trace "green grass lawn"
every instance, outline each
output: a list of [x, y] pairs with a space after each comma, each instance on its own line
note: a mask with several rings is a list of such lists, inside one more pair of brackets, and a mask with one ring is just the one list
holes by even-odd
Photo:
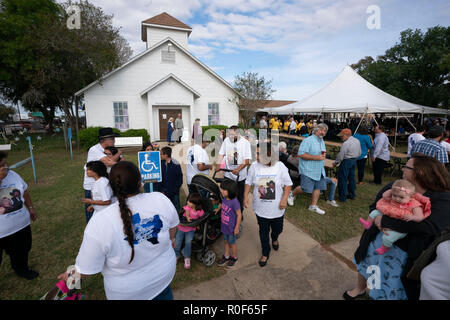
[[[373, 202], [378, 191], [386, 184], [399, 178], [399, 174], [392, 176], [385, 169], [385, 174], [383, 177], [383, 182], [381, 186], [366, 183], [365, 185], [356, 187], [356, 196], [354, 200], [348, 200], [344, 203], [337, 201], [338, 197], [338, 190], [336, 190], [335, 199], [339, 205], [338, 209], [326, 203], [326, 199], [322, 194], [319, 200], [318, 206], [327, 212], [324, 216], [308, 210], [311, 200], [311, 194], [301, 194], [297, 196], [294, 205], [286, 209], [286, 216], [289, 221], [309, 234], [317, 241], [324, 244], [331, 244], [351, 238], [360, 235], [364, 230], [359, 221], [359, 217], [367, 218], [369, 211], [369, 205]], [[366, 167], [364, 180], [367, 182], [374, 178], [370, 168]], [[328, 189], [325, 194], [328, 195]]]
[[[369, 211], [369, 206], [374, 200], [377, 193], [384, 185], [401, 177], [398, 172], [391, 176], [390, 169], [385, 169], [382, 186], [372, 185], [367, 183], [362, 186], [357, 186], [356, 191], [356, 198], [353, 200], [347, 200], [346, 204], [338, 202], [339, 208], [332, 207], [326, 203], [326, 199], [322, 194], [319, 200], [318, 206], [327, 212], [323, 216], [308, 210], [311, 200], [311, 194], [301, 194], [297, 196], [293, 207], [288, 207], [286, 211], [286, 216], [288, 220], [301, 229], [306, 232], [319, 242], [325, 244], [331, 244], [351, 238], [360, 235], [364, 229], [359, 221], [359, 217], [367, 218]], [[367, 182], [373, 180], [372, 167], [366, 164], [364, 180]], [[397, 142], [396, 152], [407, 152], [407, 145], [403, 142]], [[331, 147], [327, 146], [327, 154], [333, 158], [336, 156]], [[336, 190], [335, 199], [338, 200], [338, 190]], [[289, 139], [283, 139], [285, 142]], [[328, 190], [325, 194], [328, 195]]]
[[[29, 265], [40, 274], [38, 278], [30, 281], [17, 277], [11, 268], [8, 255], [3, 254], [3, 261], [0, 267], [0, 299], [38, 299], [42, 296], [56, 284], [58, 275], [66, 270], [68, 266], [74, 264], [82, 239], [85, 226], [85, 220], [84, 207], [80, 200], [84, 195], [82, 184], [84, 175], [83, 166], [87, 157], [87, 151], [74, 149], [74, 160], [71, 160], [69, 151], [65, 149], [63, 136], [54, 136], [40, 135], [44, 138], [38, 142], [37, 135], [32, 135], [37, 171], [37, 184], [34, 183], [31, 163], [15, 170], [28, 183], [29, 191], [39, 219], [31, 225], [33, 240], [32, 249], [29, 256]], [[171, 288], [175, 289], [183, 287], [219, 276], [227, 272], [217, 266], [207, 267], [192, 258], [191, 271], [184, 270], [182, 263], [178, 264], [176, 274]], [[82, 292], [86, 295], [87, 299], [105, 299], [102, 276], [98, 274], [90, 278], [84, 283]], [[22, 136], [20, 141], [12, 147], [7, 160], [9, 165], [29, 157], [28, 144]], [[137, 153], [125, 154], [125, 159], [137, 163]], [[181, 201], [185, 200], [185, 195], [181, 194]]]
[[[37, 279], [30, 281], [17, 277], [11, 269], [8, 255], [3, 254], [3, 261], [0, 267], [0, 299], [38, 299], [55, 285], [57, 276], [73, 264], [81, 244], [85, 223], [84, 207], [80, 200], [84, 195], [83, 188], [83, 166], [87, 157], [87, 151], [74, 149], [74, 160], [71, 160], [69, 151], [65, 149], [63, 136], [40, 135], [44, 138], [38, 142], [37, 135], [32, 135], [36, 163], [38, 182], [34, 184], [31, 163], [15, 170], [29, 185], [29, 191], [38, 215], [38, 220], [32, 224], [33, 243], [29, 258], [29, 265], [41, 274]], [[350, 238], [361, 233], [363, 229], [358, 221], [358, 217], [368, 217], [368, 206], [374, 199], [379, 187], [369, 184], [357, 188], [357, 198], [337, 208], [326, 205], [322, 196], [318, 205], [328, 212], [324, 216], [308, 211], [311, 196], [303, 194], [297, 197], [294, 207], [289, 207], [286, 215], [290, 221], [308, 233], [319, 242], [329, 244]], [[177, 271], [172, 285], [173, 289], [181, 288], [225, 274], [225, 270], [214, 265], [208, 268], [193, 258], [190, 271], [184, 270], [182, 262], [177, 265]], [[105, 299], [101, 274], [92, 277], [85, 282], [82, 291], [88, 299]], [[22, 136], [20, 140], [9, 153], [8, 161], [10, 165], [29, 157], [28, 144]], [[125, 153], [125, 159], [137, 163], [137, 153]], [[366, 182], [371, 178], [371, 168], [366, 168]], [[386, 183], [394, 179], [386, 175], [382, 182]], [[185, 195], [181, 193], [181, 203], [184, 203]]]

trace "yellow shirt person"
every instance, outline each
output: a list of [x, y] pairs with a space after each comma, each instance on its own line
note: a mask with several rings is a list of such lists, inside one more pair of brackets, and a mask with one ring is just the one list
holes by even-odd
[[269, 129], [272, 129], [273, 128], [273, 124], [275, 121], [274, 117], [273, 119], [272, 117], [269, 122]]
[[279, 130], [280, 125], [280, 121], [277, 121], [275, 119], [272, 125], [272, 130]]
[[288, 131], [289, 129], [290, 121], [286, 120], [284, 123], [283, 131], [284, 129], [284, 131]]

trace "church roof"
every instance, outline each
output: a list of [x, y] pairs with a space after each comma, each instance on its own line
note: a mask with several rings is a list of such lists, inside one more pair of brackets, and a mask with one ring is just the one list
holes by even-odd
[[163, 28], [168, 28], [172, 29], [185, 30], [190, 34], [193, 29], [184, 23], [165, 12], [160, 14], [146, 20], [142, 21], [142, 39], [145, 43], [147, 40], [147, 34], [146, 30], [145, 25], [152, 25], [159, 26]]

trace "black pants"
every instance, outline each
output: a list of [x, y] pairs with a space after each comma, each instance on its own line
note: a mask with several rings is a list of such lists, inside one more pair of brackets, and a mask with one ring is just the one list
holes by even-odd
[[259, 234], [261, 243], [262, 251], [263, 256], [269, 257], [271, 249], [270, 244], [270, 237], [272, 240], [272, 242], [277, 241], [280, 234], [282, 233], [283, 229], [284, 216], [278, 218], [270, 219], [260, 217], [256, 215], [259, 227]]
[[367, 161], [367, 158], [362, 158], [364, 159], [357, 160], [358, 179], [358, 182], [363, 182], [365, 166]]
[[383, 160], [379, 158], [376, 158], [374, 163], [373, 164], [374, 183], [377, 184], [381, 184], [382, 182], [382, 177], [385, 166], [386, 168], [387, 161]]
[[2, 261], [3, 249], [10, 256], [11, 264], [13, 270], [18, 273], [25, 272], [29, 270], [28, 263], [28, 254], [31, 249], [32, 243], [31, 229], [29, 225], [21, 230], [9, 236], [0, 239], [0, 266]]

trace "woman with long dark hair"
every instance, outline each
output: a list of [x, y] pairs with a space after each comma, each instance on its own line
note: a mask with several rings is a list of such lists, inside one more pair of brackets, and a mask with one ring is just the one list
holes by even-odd
[[[122, 161], [113, 166], [110, 175], [110, 182], [113, 193], [118, 201], [93, 216], [85, 230], [82, 244], [77, 257], [75, 267], [77, 272], [83, 276], [91, 275], [101, 272], [104, 278], [105, 293], [108, 299], [133, 300], [173, 300], [170, 284], [174, 276], [176, 268], [176, 259], [173, 247], [175, 238], [176, 227], [179, 223], [179, 218], [175, 208], [168, 198], [159, 192], [147, 193], [140, 193], [141, 180], [138, 168], [132, 162]], [[68, 273], [60, 274], [59, 279], [67, 281]]]
[[[344, 292], [344, 299], [351, 300], [366, 293], [367, 284], [366, 279], [371, 278], [369, 266], [378, 266], [379, 284], [370, 290], [370, 295], [373, 299], [386, 300], [419, 300], [420, 284], [416, 279], [411, 279], [408, 275], [415, 261], [430, 244], [440, 235], [442, 231], [450, 226], [450, 174], [444, 165], [434, 158], [415, 152], [403, 167], [403, 179], [407, 180], [414, 185], [417, 193], [430, 198], [431, 204], [431, 215], [420, 222], [404, 221], [383, 215], [375, 218], [374, 223], [369, 230], [364, 231], [354, 256], [354, 261], [358, 271], [358, 276], [355, 288], [349, 291]], [[407, 233], [406, 237], [395, 242], [390, 251], [382, 255], [377, 254], [376, 250], [381, 244], [383, 232], [389, 234], [390, 230]], [[376, 203], [382, 196], [385, 191], [391, 189], [393, 182], [380, 190], [373, 204], [369, 207], [371, 212], [376, 207]]]

